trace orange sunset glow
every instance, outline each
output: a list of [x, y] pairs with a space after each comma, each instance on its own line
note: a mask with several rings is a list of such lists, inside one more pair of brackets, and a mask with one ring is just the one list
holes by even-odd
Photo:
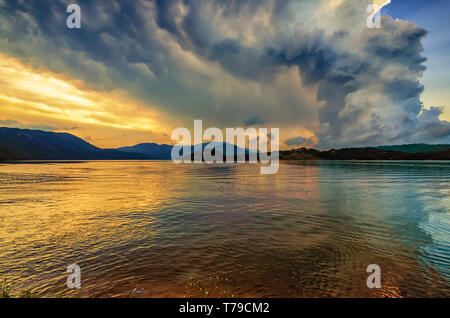
[[98, 146], [107, 148], [128, 145], [139, 141], [144, 142], [150, 139], [165, 142], [169, 141], [170, 128], [166, 122], [166, 117], [137, 101], [127, 97], [125, 93], [120, 91], [106, 92], [95, 91], [85, 88], [82, 81], [73, 79], [41, 69], [35, 69], [13, 58], [0, 54], [0, 101], [2, 105], [2, 118], [7, 118], [22, 126], [29, 127], [36, 127], [43, 126], [53, 128], [52, 130], [62, 132], [69, 132], [92, 142]]

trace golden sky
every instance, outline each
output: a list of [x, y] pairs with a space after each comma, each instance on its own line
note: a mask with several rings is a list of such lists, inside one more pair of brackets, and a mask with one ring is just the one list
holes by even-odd
[[135, 144], [139, 142], [168, 142], [171, 130], [165, 122], [166, 117], [139, 102], [128, 97], [122, 92], [102, 92], [86, 89], [81, 81], [72, 79], [41, 69], [35, 69], [22, 63], [16, 59], [0, 54], [0, 92], [1, 114], [0, 120], [4, 122], [9, 121], [17, 126], [25, 128], [30, 127], [36, 128], [45, 127], [58, 132], [69, 132], [89, 141], [99, 147], [115, 147]]

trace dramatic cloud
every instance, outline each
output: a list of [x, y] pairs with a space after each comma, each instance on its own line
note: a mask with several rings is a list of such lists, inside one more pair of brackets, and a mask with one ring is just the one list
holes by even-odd
[[82, 9], [82, 30], [69, 30], [65, 26], [67, 0], [11, 1], [0, 1], [0, 50], [29, 64], [81, 80], [87, 89], [112, 92], [119, 89], [152, 109], [169, 114], [174, 124], [192, 125], [193, 119], [203, 119], [206, 125], [222, 127], [262, 125], [281, 128], [281, 137], [289, 147], [299, 135], [321, 147], [386, 144], [408, 142], [450, 142], [449, 123], [439, 119], [441, 108], [425, 108], [420, 99], [424, 87], [419, 83], [425, 69], [421, 42], [428, 33], [414, 23], [383, 17], [381, 29], [368, 29], [366, 23], [368, 0], [301, 1], [279, 0], [195, 0], [77, 1]]
[[307, 139], [303, 137], [299, 136], [299, 137], [292, 138], [285, 141], [285, 144], [288, 146], [293, 146], [302, 145], [307, 142]]
[[247, 126], [263, 125], [264, 124], [264, 120], [260, 118], [256, 117], [254, 117], [244, 121], [244, 125]]

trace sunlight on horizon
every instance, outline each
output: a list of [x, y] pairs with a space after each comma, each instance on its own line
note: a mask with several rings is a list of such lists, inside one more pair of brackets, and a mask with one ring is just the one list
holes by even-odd
[[[130, 99], [125, 93], [117, 91], [107, 92], [96, 91], [84, 88], [82, 81], [69, 78], [60, 74], [56, 74], [46, 70], [33, 68], [16, 59], [0, 54], [0, 100], [2, 104], [2, 121], [8, 121], [20, 128], [50, 126], [55, 131], [75, 133], [81, 138], [92, 139], [90, 135], [101, 137], [111, 136], [118, 139], [113, 144], [96, 139], [96, 146], [105, 146], [126, 145], [134, 140], [140, 140], [139, 135], [150, 137], [149, 132], [153, 132], [152, 137], [162, 139], [170, 130], [163, 115], [138, 101]], [[128, 141], [121, 140], [126, 133], [131, 133], [133, 137]], [[158, 136], [155, 132], [159, 132]]]

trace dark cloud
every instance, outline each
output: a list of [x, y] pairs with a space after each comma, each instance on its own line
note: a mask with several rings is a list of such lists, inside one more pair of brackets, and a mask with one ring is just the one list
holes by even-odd
[[[440, 120], [439, 117], [442, 113], [442, 107], [432, 107], [429, 109], [424, 109], [421, 115], [422, 124], [420, 128], [423, 128], [422, 133], [429, 136], [433, 140], [445, 140], [444, 137], [450, 137], [450, 122]], [[426, 138], [426, 136], [423, 137]]]
[[299, 137], [289, 139], [284, 142], [287, 146], [301, 145], [307, 142], [307, 139], [303, 137], [299, 136]]
[[0, 125], [7, 126], [16, 125], [21, 124], [18, 121], [9, 119], [3, 119], [5, 120], [0, 120]]
[[244, 121], [244, 125], [247, 126], [262, 125], [264, 124], [264, 120], [262, 118], [258, 117], [253, 117]]
[[77, 126], [72, 126], [70, 127], [64, 127], [59, 129], [59, 130], [70, 131], [76, 130], [80, 128]]

